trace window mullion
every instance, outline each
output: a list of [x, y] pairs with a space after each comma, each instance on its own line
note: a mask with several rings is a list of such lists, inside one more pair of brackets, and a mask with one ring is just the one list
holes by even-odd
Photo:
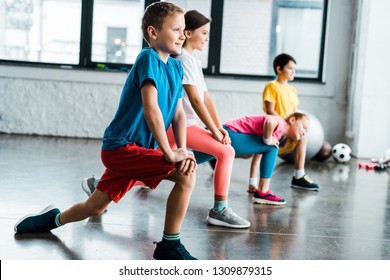
[[223, 12], [223, 8], [224, 0], [213, 0], [211, 8], [211, 17], [212, 19], [210, 33], [210, 39], [208, 61], [208, 67], [204, 71], [205, 74], [219, 74], [220, 64], [221, 45], [222, 35], [222, 26]]
[[81, 26], [80, 49], [80, 53], [79, 66], [86, 67], [91, 67], [92, 65], [91, 59], [92, 47], [92, 37], [93, 15], [93, 0], [82, 0], [82, 11]]

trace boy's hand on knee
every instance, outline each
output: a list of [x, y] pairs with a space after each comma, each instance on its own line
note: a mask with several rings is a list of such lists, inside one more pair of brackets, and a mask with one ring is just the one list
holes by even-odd
[[183, 175], [187, 175], [195, 171], [197, 167], [197, 166], [194, 154], [182, 148], [172, 151], [175, 156], [173, 163], [174, 162], [178, 162], [180, 163], [178, 169], [179, 173]]
[[188, 175], [196, 171], [197, 165], [195, 160], [191, 158], [187, 158], [180, 163], [179, 170], [178, 170], [180, 174], [184, 175]]

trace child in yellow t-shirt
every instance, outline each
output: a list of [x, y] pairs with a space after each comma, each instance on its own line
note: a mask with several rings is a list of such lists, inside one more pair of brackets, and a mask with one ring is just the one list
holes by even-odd
[[[298, 103], [297, 91], [295, 87], [291, 86], [288, 82], [293, 80], [295, 76], [295, 69], [296, 61], [292, 56], [283, 53], [275, 57], [273, 64], [274, 71], [277, 76], [276, 79], [266, 84], [263, 93], [263, 111], [270, 115], [277, 115], [283, 118], [285, 118], [297, 111]], [[308, 175], [305, 174], [305, 168], [304, 170], [307, 142], [307, 138], [303, 137], [302, 139], [294, 143], [292, 142], [287, 143], [279, 149], [279, 154], [288, 153], [294, 146], [294, 164], [295, 168], [291, 186], [293, 188], [316, 191], [319, 190], [319, 185], [310, 179]], [[257, 189], [258, 179], [258, 173], [261, 157], [260, 153], [253, 156], [251, 165], [248, 192], [253, 192]]]

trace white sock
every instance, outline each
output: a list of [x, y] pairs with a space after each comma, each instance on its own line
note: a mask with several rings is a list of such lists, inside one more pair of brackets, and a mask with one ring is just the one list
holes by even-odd
[[305, 169], [295, 169], [294, 172], [294, 177], [298, 179], [304, 176], [305, 174]]
[[258, 186], [258, 178], [249, 178], [249, 185], [252, 185], [256, 187]]

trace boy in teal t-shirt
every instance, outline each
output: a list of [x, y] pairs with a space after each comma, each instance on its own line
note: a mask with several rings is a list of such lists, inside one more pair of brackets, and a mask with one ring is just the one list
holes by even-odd
[[[153, 255], [154, 259], [177, 260], [188, 260], [195, 259], [184, 247], [180, 241], [180, 230], [195, 183], [196, 162], [193, 154], [186, 149], [186, 120], [182, 105], [182, 83], [183, 71], [180, 63], [169, 56], [180, 54], [185, 37], [183, 33], [185, 28], [184, 11], [179, 7], [169, 2], [157, 2], [148, 6], [142, 20], [142, 29], [144, 37], [150, 47], [142, 50], [131, 70], [124, 86], [116, 114], [104, 133], [101, 157], [106, 169], [96, 189], [86, 201], [75, 205], [63, 212], [53, 206], [49, 206], [39, 213], [26, 216], [16, 223], [15, 228], [16, 233], [37, 232], [46, 232], [68, 223], [79, 221], [101, 214], [112, 201], [117, 202], [139, 181], [143, 182], [151, 188], [156, 188], [161, 181], [165, 179], [175, 183], [167, 202], [164, 228], [162, 241], [158, 243]], [[171, 150], [165, 131], [171, 124], [174, 129], [178, 149]], [[155, 150], [158, 145], [161, 150]]]

